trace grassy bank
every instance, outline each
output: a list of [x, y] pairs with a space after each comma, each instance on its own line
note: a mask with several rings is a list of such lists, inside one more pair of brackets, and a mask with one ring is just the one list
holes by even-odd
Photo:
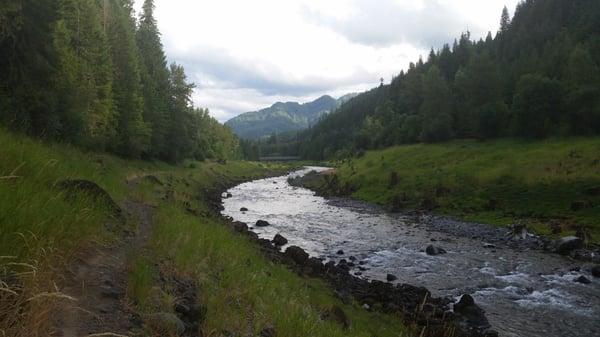
[[[462, 141], [433, 145], [399, 146], [380, 151], [367, 152], [362, 158], [346, 160], [339, 164], [336, 176], [327, 178], [329, 186], [341, 193], [348, 193], [356, 198], [385, 205], [397, 209], [433, 208], [436, 212], [459, 217], [467, 220], [500, 225], [510, 224], [523, 220], [540, 233], [559, 235], [575, 233], [576, 229], [584, 226], [596, 242], [600, 241], [600, 138], [584, 138], [535, 142], [504, 140], [489, 142]], [[326, 183], [318, 181], [314, 187], [323, 187]]]
[[[233, 182], [269, 174], [284, 167], [244, 162], [230, 162], [226, 164], [190, 162], [177, 167], [164, 164], [125, 160], [102, 154], [85, 152], [63, 145], [49, 145], [0, 129], [0, 257], [0, 336], [45, 336], [49, 334], [53, 309], [67, 299], [60, 291], [67, 271], [77, 255], [93, 246], [118, 241], [122, 231], [105, 225], [118, 223], [106, 204], [83, 194], [68, 193], [58, 188], [58, 183], [65, 179], [86, 179], [96, 183], [110, 194], [115, 201], [137, 200], [154, 206], [153, 227], [150, 240], [142, 251], [131, 252], [126, 302], [139, 313], [143, 321], [144, 335], [159, 336], [175, 335], [175, 331], [157, 331], [149, 318], [155, 313], [174, 312], [173, 304], [177, 295], [169, 284], [163, 284], [165, 275], [190, 280], [197, 290], [199, 303], [206, 311], [200, 327], [206, 336], [258, 334], [265, 327], [273, 327], [279, 336], [400, 336], [406, 333], [397, 317], [367, 312], [352, 304], [343, 304], [334, 296], [333, 291], [319, 280], [301, 278], [287, 269], [264, 258], [259, 249], [246, 238], [231, 233], [220, 219], [210, 211], [209, 203], [216, 188]], [[334, 305], [341, 306], [353, 323], [348, 331], [333, 320], [321, 317]], [[126, 187], [128, 178], [153, 174], [161, 183], [144, 180], [132, 192]], [[131, 221], [118, 225], [135, 230], [137, 224]]]

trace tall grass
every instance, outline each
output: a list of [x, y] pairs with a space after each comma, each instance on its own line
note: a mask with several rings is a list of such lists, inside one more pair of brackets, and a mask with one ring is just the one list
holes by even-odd
[[[242, 236], [233, 235], [220, 220], [209, 218], [197, 218], [184, 213], [177, 205], [163, 204], [158, 211], [158, 220], [152, 241], [153, 253], [170, 260], [178, 271], [197, 280], [203, 304], [209, 308], [202, 328], [206, 336], [220, 336], [226, 331], [235, 335], [257, 335], [266, 327], [273, 327], [279, 336], [328, 336], [408, 336], [398, 316], [370, 313], [359, 307], [344, 304], [335, 297], [331, 289], [320, 280], [301, 278], [283, 266], [268, 261], [259, 251], [255, 245]], [[322, 317], [335, 305], [342, 307], [351, 319], [353, 324], [349, 330], [344, 330], [340, 324]]]
[[105, 226], [113, 220], [105, 205], [84, 194], [66, 192], [56, 187], [57, 183], [65, 179], [86, 179], [94, 181], [118, 199], [124, 198], [126, 190], [125, 180], [128, 171], [136, 171], [151, 165], [134, 162], [125, 165], [125, 161], [106, 155], [83, 152], [66, 145], [50, 145], [0, 129], [0, 219], [0, 290], [0, 336], [46, 336], [53, 304], [72, 300], [60, 292], [67, 268], [74, 255], [94, 241], [103, 241], [112, 237]]
[[[438, 205], [437, 211], [473, 220], [502, 225], [511, 223], [517, 219], [528, 219], [540, 232], [549, 233], [548, 221], [558, 221], [564, 228], [564, 234], [572, 232], [576, 226], [587, 226], [596, 239], [600, 241], [600, 196], [587, 193], [588, 188], [600, 187], [600, 138], [576, 138], [535, 141], [500, 140], [488, 142], [462, 141], [441, 144], [400, 146], [380, 151], [371, 151], [361, 158], [347, 161], [339, 167], [338, 174], [341, 183], [351, 185], [356, 189], [353, 196], [365, 200], [389, 205], [395, 200], [401, 200], [404, 208], [417, 208], [424, 199], [431, 199]], [[589, 207], [576, 211], [571, 210], [572, 203], [579, 201], [586, 203]], [[392, 172], [397, 175], [397, 183], [392, 187], [390, 183]], [[491, 201], [498, 205], [489, 207]]]

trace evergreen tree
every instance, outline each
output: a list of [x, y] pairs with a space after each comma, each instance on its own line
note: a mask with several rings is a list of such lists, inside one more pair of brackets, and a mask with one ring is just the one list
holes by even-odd
[[55, 24], [54, 33], [54, 47], [57, 55], [58, 65], [58, 71], [54, 79], [54, 87], [57, 92], [58, 107], [57, 111], [61, 128], [60, 132], [61, 138], [77, 143], [102, 146], [113, 137], [114, 121], [112, 113], [112, 68], [108, 45], [100, 21], [99, 8], [94, 0], [59, 0], [58, 20]]
[[166, 137], [168, 130], [169, 86], [169, 73], [166, 58], [160, 38], [160, 34], [154, 16], [154, 0], [145, 0], [137, 32], [137, 43], [140, 53], [142, 81], [143, 86], [142, 89], [144, 100], [144, 119], [148, 124], [151, 129], [150, 156], [161, 158], [166, 158], [168, 153], [166, 146]]
[[[480, 55], [473, 56], [465, 68], [457, 75], [455, 85], [456, 93], [460, 107], [457, 111], [455, 128], [459, 136], [468, 138], [473, 137], [483, 137], [483, 133], [484, 135], [496, 134], [496, 131], [488, 132], [480, 128], [483, 126], [488, 126], [493, 122], [490, 120], [494, 115], [498, 118], [496, 122], [502, 124], [506, 117], [501, 115], [504, 115], [507, 109], [503, 108], [501, 82], [498, 67], [494, 61], [486, 51]], [[481, 117], [486, 119], [485, 124], [480, 121]], [[500, 109], [494, 113], [493, 108]], [[502, 129], [501, 124], [498, 128]]]
[[519, 81], [513, 102], [513, 109], [515, 116], [516, 128], [519, 135], [528, 138], [543, 138], [556, 133], [559, 125], [562, 105], [562, 95], [560, 82], [535, 74], [529, 74], [522, 77]]
[[424, 77], [423, 84], [424, 101], [421, 107], [420, 112], [423, 117], [423, 127], [421, 135], [421, 140], [428, 142], [437, 142], [451, 139], [453, 135], [452, 124], [452, 99], [450, 90], [447, 84], [443, 78], [437, 66], [432, 66]]
[[0, 6], [0, 51], [0, 96], [0, 120], [13, 127], [30, 132], [31, 134], [52, 137], [57, 124], [55, 116], [55, 102], [52, 87], [56, 58], [52, 45], [52, 26], [56, 17], [56, 4], [54, 0], [24, 0], [19, 2], [13, 2]]
[[141, 89], [141, 82], [137, 47], [135, 41], [135, 21], [132, 16], [132, 0], [113, 0], [108, 3], [109, 8], [107, 12], [107, 30], [113, 62], [113, 91], [116, 113], [118, 117], [117, 134], [117, 139], [114, 145], [116, 151], [123, 155], [133, 157], [139, 157], [149, 148], [149, 130], [143, 119], [143, 99]]
[[169, 151], [168, 160], [172, 162], [178, 162], [184, 159], [193, 150], [190, 138], [190, 132], [189, 127], [192, 104], [191, 96], [193, 92], [194, 84], [188, 83], [183, 67], [173, 63], [170, 67], [169, 79], [170, 87], [170, 110], [168, 135], [167, 144]]
[[502, 11], [500, 22], [500, 28], [499, 33], [501, 34], [505, 33], [509, 30], [510, 26], [510, 17], [508, 9], [505, 5]]

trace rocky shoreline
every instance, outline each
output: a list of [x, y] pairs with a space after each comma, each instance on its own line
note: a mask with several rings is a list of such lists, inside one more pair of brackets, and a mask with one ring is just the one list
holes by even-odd
[[[487, 337], [498, 336], [497, 332], [492, 330], [483, 310], [476, 304], [470, 295], [464, 294], [458, 303], [449, 298], [434, 298], [426, 288], [403, 284], [395, 285], [389, 282], [371, 281], [352, 275], [348, 263], [341, 262], [336, 265], [334, 262], [323, 263], [321, 259], [310, 257], [301, 247], [291, 246], [282, 252], [280, 248], [283, 237], [275, 240], [260, 239], [256, 233], [252, 232], [247, 224], [226, 219], [226, 223], [234, 232], [247, 237], [258, 245], [267, 257], [273, 261], [284, 264], [301, 276], [319, 278], [329, 283], [343, 302], [354, 301], [363, 306], [364, 310], [373, 310], [396, 314], [420, 336], [437, 337]], [[222, 208], [221, 199], [228, 189], [244, 181], [242, 180], [225, 182], [204, 193], [213, 213], [220, 215]], [[342, 310], [338, 310], [333, 315], [343, 326], [350, 325]]]
[[[428, 211], [420, 210], [405, 211], [401, 210], [393, 210], [390, 215], [405, 219], [411, 219], [416, 223], [424, 224], [430, 232], [439, 232], [459, 237], [463, 237], [481, 240], [482, 244], [492, 248], [501, 246], [525, 251], [530, 250], [537, 250], [552, 254], [559, 254], [584, 263], [600, 264], [600, 245], [591, 244], [585, 245], [583, 239], [575, 236], [568, 236], [557, 240], [541, 235], [537, 235], [527, 231], [526, 227], [518, 224], [508, 227], [500, 227], [484, 224], [474, 223], [458, 220], [449, 216], [435, 215]], [[288, 180], [291, 185], [311, 189], [334, 205], [342, 207], [355, 207], [359, 205], [363, 208], [367, 205], [372, 208], [378, 208], [383, 212], [383, 206], [369, 204], [349, 198], [344, 191], [325, 187], [328, 184], [320, 184], [319, 180], [323, 175], [315, 172]]]

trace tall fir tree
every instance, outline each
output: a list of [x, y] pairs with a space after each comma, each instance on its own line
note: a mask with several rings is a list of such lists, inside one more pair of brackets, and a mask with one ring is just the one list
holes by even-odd
[[136, 38], [140, 54], [142, 83], [142, 89], [144, 100], [144, 119], [149, 125], [151, 132], [149, 155], [156, 158], [166, 158], [170, 150], [166, 146], [166, 138], [168, 131], [169, 87], [169, 72], [165, 55], [161, 41], [160, 35], [154, 15], [154, 0], [144, 0], [143, 9], [139, 22]]
[[57, 91], [58, 107], [57, 111], [61, 128], [60, 133], [62, 138], [76, 143], [102, 147], [114, 136], [114, 119], [112, 107], [112, 67], [107, 40], [100, 21], [100, 8], [95, 0], [60, 0], [58, 4], [58, 18], [54, 28], [54, 47], [58, 58], [57, 74], [54, 80], [54, 87]]
[[504, 5], [501, 16], [500, 23], [499, 33], [501, 34], [505, 33], [509, 30], [511, 21], [509, 12], [507, 7], [505, 6]]
[[168, 160], [172, 162], [178, 162], [184, 159], [188, 154], [192, 152], [192, 147], [190, 137], [190, 116], [192, 108], [192, 100], [191, 98], [195, 85], [187, 82], [187, 78], [182, 66], [173, 63], [170, 67], [169, 79], [170, 87], [170, 110], [168, 136], [167, 143], [169, 150]]
[[114, 144], [114, 150], [123, 155], [133, 157], [139, 157], [149, 149], [150, 132], [143, 118], [143, 101], [139, 62], [139, 53], [135, 39], [135, 20], [132, 16], [132, 0], [113, 0], [108, 3], [109, 8], [107, 14], [107, 31], [113, 62], [113, 92], [117, 118], [117, 138]]

